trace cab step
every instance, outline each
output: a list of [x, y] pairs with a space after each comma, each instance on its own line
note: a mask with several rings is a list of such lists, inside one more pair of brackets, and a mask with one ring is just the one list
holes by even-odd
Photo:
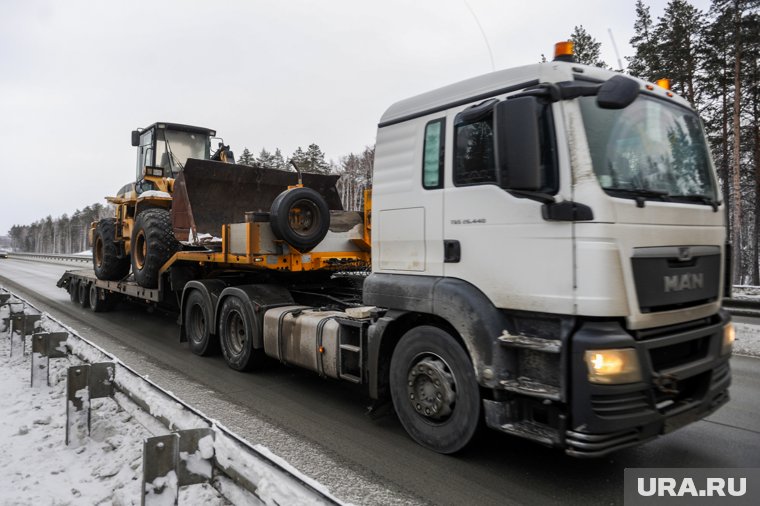
[[505, 390], [533, 397], [557, 401], [561, 400], [561, 394], [559, 386], [545, 384], [526, 377], [520, 377], [516, 379], [502, 380], [500, 383]]
[[547, 353], [560, 353], [562, 346], [562, 341], [554, 339], [548, 339], [531, 336], [509, 334], [506, 330], [498, 339], [505, 346], [516, 348], [527, 349]]

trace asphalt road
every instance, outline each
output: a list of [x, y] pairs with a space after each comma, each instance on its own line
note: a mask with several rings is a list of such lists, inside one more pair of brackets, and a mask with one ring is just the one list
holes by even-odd
[[644, 445], [597, 460], [580, 460], [567, 457], [561, 452], [492, 431], [482, 430], [473, 443], [457, 456], [443, 456], [425, 450], [408, 438], [392, 411], [374, 420], [364, 415], [369, 400], [353, 385], [318, 378], [315, 374], [273, 363], [258, 373], [241, 374], [228, 369], [220, 357], [203, 358], [193, 355], [178, 340], [174, 316], [147, 312], [143, 307], [123, 305], [115, 312], [95, 314], [71, 303], [65, 291], [54, 287], [63, 270], [81, 268], [16, 260], [0, 260], [0, 282], [122, 359], [126, 363], [254, 443], [261, 443], [331, 489], [340, 498], [358, 504], [424, 503], [441, 504], [622, 504], [623, 471], [628, 467], [760, 467], [760, 359], [735, 356], [732, 360], [733, 373], [732, 400], [711, 417]]

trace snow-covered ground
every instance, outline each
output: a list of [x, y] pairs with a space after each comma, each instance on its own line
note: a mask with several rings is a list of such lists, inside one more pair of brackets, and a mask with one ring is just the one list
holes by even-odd
[[[11, 358], [11, 339], [0, 319], [0, 443], [4, 457], [0, 462], [0, 505], [23, 505], [38, 504], [137, 505], [142, 501], [143, 441], [152, 436], [170, 434], [167, 425], [177, 430], [208, 426], [208, 420], [199, 413], [184, 407], [178, 399], [150, 384], [86, 341], [72, 335], [66, 343], [75, 353], [50, 361], [49, 372], [50, 386], [31, 386], [31, 337], [27, 338], [25, 355], [18, 352]], [[336, 504], [340, 504], [322, 485], [305, 476], [263, 446], [246, 449], [214, 422], [213, 430], [216, 437], [199, 452], [211, 453], [221, 468], [234, 470], [238, 478], [249, 483], [249, 490], [256, 489], [256, 497], [219, 472], [212, 479], [213, 485], [199, 484], [180, 488], [179, 503], [214, 506], [232, 504], [323, 504], [320, 494]], [[118, 390], [113, 398], [91, 399], [91, 435], [70, 446], [65, 445], [66, 417], [66, 377], [68, 368], [84, 363], [79, 357], [94, 362], [107, 360], [115, 364]], [[43, 314], [40, 331], [71, 331]], [[0, 307], [0, 318], [9, 316], [10, 306]], [[139, 399], [146, 412], [122, 392]], [[13, 304], [13, 312], [22, 311], [21, 302]]]
[[[109, 398], [91, 400], [91, 435], [82, 446], [68, 448], [65, 444], [66, 410], [66, 372], [68, 367], [82, 363], [74, 357], [50, 360], [50, 386], [31, 388], [30, 383], [30, 357], [19, 355], [10, 358], [10, 341], [4, 329], [0, 329], [0, 443], [4, 457], [0, 461], [0, 474], [3, 484], [0, 488], [0, 505], [139, 505], [141, 500], [143, 439], [169, 432], [165, 427], [142, 411], [124, 396], [117, 394], [117, 400]], [[213, 506], [230, 504], [209, 484], [202, 484], [180, 488], [180, 504], [201, 504]]]

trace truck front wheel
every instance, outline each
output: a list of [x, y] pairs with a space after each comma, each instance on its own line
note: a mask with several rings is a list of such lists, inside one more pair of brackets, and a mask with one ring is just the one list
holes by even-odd
[[232, 295], [225, 299], [220, 310], [218, 333], [223, 355], [228, 366], [235, 370], [244, 371], [253, 369], [260, 365], [263, 359], [264, 350], [253, 348], [254, 333], [258, 332], [252, 313], [246, 308], [247, 302], [236, 296]]
[[449, 454], [461, 450], [472, 438], [479, 424], [480, 412], [480, 396], [472, 364], [465, 350], [448, 332], [433, 326], [420, 326], [409, 331], [401, 338], [392, 355], [390, 367], [390, 389], [394, 407], [402, 424], [411, 437], [424, 447], [443, 454]]

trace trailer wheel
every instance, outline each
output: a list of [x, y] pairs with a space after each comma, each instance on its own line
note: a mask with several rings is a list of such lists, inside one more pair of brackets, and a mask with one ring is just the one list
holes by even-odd
[[392, 355], [390, 367], [390, 388], [394, 407], [402, 424], [411, 437], [424, 447], [443, 454], [453, 453], [463, 449], [473, 436], [478, 426], [480, 417], [480, 401], [479, 390], [472, 364], [465, 350], [448, 332], [432, 326], [419, 326], [407, 332], [398, 343]]
[[218, 339], [212, 335], [211, 331], [213, 324], [213, 310], [207, 303], [206, 299], [199, 290], [195, 289], [190, 292], [183, 307], [183, 322], [190, 349], [195, 354], [201, 356], [206, 356], [214, 354], [218, 349]]
[[68, 287], [69, 289], [69, 293], [71, 302], [75, 303], [79, 303], [79, 281], [74, 279], [70, 279]]
[[262, 365], [265, 351], [254, 349], [253, 344], [255, 333], [259, 331], [252, 312], [246, 309], [247, 303], [236, 296], [232, 295], [224, 300], [220, 311], [218, 336], [224, 358], [230, 368], [240, 371], [251, 370]]
[[93, 243], [93, 266], [97, 278], [105, 280], [121, 280], [129, 273], [130, 267], [130, 258], [122, 253], [122, 247], [115, 240], [116, 220], [112, 218], [99, 220], [94, 232]]
[[310, 188], [298, 187], [280, 193], [273, 201], [270, 212], [270, 222], [274, 235], [300, 251], [305, 252], [309, 251], [322, 241], [328, 232], [330, 224], [330, 215], [328, 206], [323, 197], [316, 191]]
[[94, 282], [89, 285], [89, 306], [92, 311], [97, 312], [105, 312], [111, 309], [112, 305], [113, 295], [96, 286]]
[[85, 308], [89, 307], [89, 283], [79, 281], [78, 286], [78, 302], [81, 306]]
[[174, 235], [169, 211], [161, 208], [149, 208], [139, 213], [135, 221], [135, 226], [131, 242], [131, 262], [135, 280], [140, 286], [147, 288], [156, 288], [158, 285], [159, 271], [161, 267], [179, 248], [179, 244]]

